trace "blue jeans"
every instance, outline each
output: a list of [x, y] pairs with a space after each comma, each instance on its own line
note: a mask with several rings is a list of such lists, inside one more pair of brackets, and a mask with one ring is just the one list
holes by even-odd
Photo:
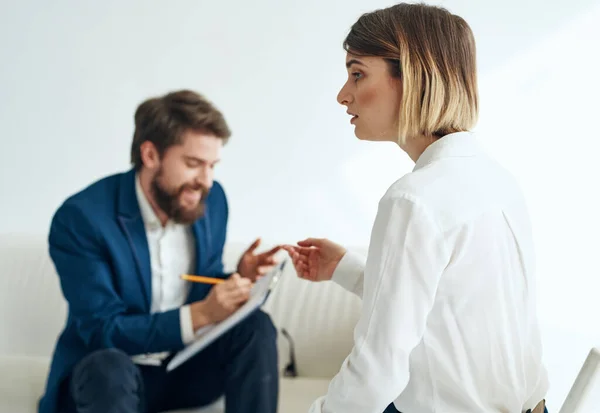
[[164, 411], [198, 407], [210, 404], [225, 394], [226, 413], [276, 413], [278, 400], [278, 365], [276, 345], [276, 331], [268, 315], [259, 310], [174, 371], [166, 372], [167, 361], [161, 366], [134, 365], [129, 356], [117, 349], [105, 349], [91, 353], [78, 363], [63, 387], [60, 411], [67, 413], [156, 413]]

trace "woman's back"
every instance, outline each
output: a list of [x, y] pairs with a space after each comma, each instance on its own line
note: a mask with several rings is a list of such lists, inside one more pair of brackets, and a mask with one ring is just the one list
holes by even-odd
[[394, 142], [416, 163], [414, 171], [395, 182], [380, 201], [371, 236], [366, 264], [347, 252], [343, 247], [328, 240], [310, 238], [287, 248], [301, 277], [316, 281], [331, 279], [362, 297], [363, 305], [354, 333], [354, 347], [329, 386], [327, 395], [312, 404], [312, 413], [378, 413], [398, 410], [404, 413], [524, 412], [542, 404], [548, 385], [542, 361], [540, 337], [535, 312], [534, 251], [530, 223], [524, 199], [514, 179], [479, 148], [470, 132], [477, 123], [479, 108], [475, 38], [467, 22], [445, 8], [423, 4], [401, 3], [360, 15], [343, 42], [347, 77], [336, 98], [346, 108], [357, 139]]
[[448, 254], [448, 262], [441, 276], [423, 337], [410, 356], [410, 377], [408, 385], [396, 401], [396, 407], [402, 412], [519, 412], [523, 408], [531, 408], [544, 398], [547, 388], [547, 378], [541, 359], [541, 346], [535, 311], [535, 287], [534, 252], [529, 218], [524, 199], [514, 179], [482, 151], [471, 134], [463, 132], [448, 135], [429, 146], [417, 161], [414, 171], [392, 185], [383, 199], [409, 198], [423, 207], [439, 228]]

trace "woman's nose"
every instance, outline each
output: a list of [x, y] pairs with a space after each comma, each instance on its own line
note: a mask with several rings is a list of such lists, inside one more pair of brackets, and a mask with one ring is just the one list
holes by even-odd
[[347, 106], [351, 101], [351, 94], [347, 91], [346, 86], [347, 85], [344, 85], [339, 92], [337, 96], [337, 100], [339, 104]]

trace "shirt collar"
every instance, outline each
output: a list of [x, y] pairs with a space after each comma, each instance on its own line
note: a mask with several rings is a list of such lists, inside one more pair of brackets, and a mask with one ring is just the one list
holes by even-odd
[[136, 174], [135, 181], [135, 185], [136, 195], [140, 209], [141, 215], [144, 222], [147, 227], [151, 228], [157, 228], [161, 227], [161, 223], [156, 215], [143, 191], [138, 174]]
[[455, 157], [470, 157], [475, 155], [481, 150], [473, 132], [457, 132], [446, 135], [429, 145], [417, 160], [413, 169], [413, 171], [420, 169], [442, 158]]

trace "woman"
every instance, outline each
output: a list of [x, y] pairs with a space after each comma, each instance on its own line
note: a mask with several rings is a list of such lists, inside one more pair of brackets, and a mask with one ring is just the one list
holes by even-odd
[[515, 180], [481, 150], [471, 132], [478, 115], [475, 42], [467, 22], [441, 8], [419, 4], [400, 4], [363, 15], [353, 26], [344, 43], [349, 78], [337, 96], [340, 104], [346, 106], [358, 139], [396, 142], [416, 164], [412, 172], [398, 179], [381, 198], [372, 233], [366, 263], [337, 244], [324, 239], [310, 239], [286, 247], [300, 276], [313, 281], [333, 280], [362, 297], [362, 313], [355, 330], [355, 346], [330, 385], [327, 395], [315, 402], [310, 411], [333, 413], [378, 413], [385, 412], [424, 413], [513, 412], [544, 411], [544, 398], [548, 387], [546, 371], [542, 364], [540, 336], [535, 313], [534, 251], [527, 207]]

